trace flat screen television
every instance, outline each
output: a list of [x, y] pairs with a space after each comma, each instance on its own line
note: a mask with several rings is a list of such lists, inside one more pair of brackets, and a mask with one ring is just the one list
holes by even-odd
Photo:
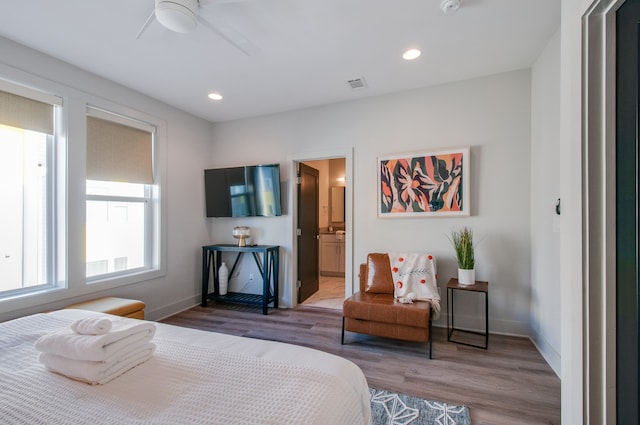
[[279, 164], [267, 164], [250, 166], [210, 169], [204, 170], [205, 184], [206, 211], [207, 217], [241, 217], [264, 216], [281, 216], [280, 179]]

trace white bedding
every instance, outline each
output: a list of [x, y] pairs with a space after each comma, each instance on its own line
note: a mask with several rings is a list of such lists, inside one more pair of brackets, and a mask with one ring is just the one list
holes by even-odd
[[73, 320], [101, 314], [77, 310], [62, 310], [44, 314], [33, 315], [0, 324], [0, 423], [5, 424], [219, 424], [325, 424], [330, 425], [371, 424], [368, 386], [362, 371], [352, 362], [324, 352], [287, 344], [245, 338], [184, 328], [158, 323], [154, 342], [157, 346], [155, 355], [148, 361], [107, 384], [92, 386], [48, 371], [38, 362], [33, 343], [43, 334], [69, 326]]

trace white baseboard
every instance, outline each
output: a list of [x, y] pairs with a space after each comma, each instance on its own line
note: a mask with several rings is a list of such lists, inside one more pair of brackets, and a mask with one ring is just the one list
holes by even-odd
[[145, 319], [153, 321], [158, 321], [194, 307], [200, 305], [201, 301], [200, 295], [196, 297], [190, 297], [163, 307], [151, 311], [145, 310]]
[[560, 377], [561, 367], [561, 356], [550, 343], [537, 332], [534, 330], [530, 330], [531, 334], [530, 338], [532, 342], [537, 349], [559, 378]]
[[[530, 337], [529, 330], [529, 324], [524, 322], [496, 319], [489, 316], [489, 333], [525, 337]], [[477, 332], [484, 332], [485, 317], [480, 315], [470, 315], [460, 314], [456, 312], [455, 319], [455, 327], [459, 329]], [[433, 322], [433, 326], [442, 327], [447, 327], [447, 316], [442, 314], [438, 320]]]

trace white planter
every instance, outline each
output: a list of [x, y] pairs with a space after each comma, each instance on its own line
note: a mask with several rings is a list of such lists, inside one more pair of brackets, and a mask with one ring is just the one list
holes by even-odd
[[475, 270], [473, 269], [460, 269], [459, 267], [458, 272], [458, 283], [461, 285], [471, 285], [475, 284]]

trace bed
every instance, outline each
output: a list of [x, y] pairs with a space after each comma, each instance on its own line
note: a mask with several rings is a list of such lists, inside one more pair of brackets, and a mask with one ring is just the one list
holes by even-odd
[[54, 312], [32, 315], [0, 323], [0, 421], [4, 424], [213, 424], [332, 424], [371, 424], [368, 386], [362, 371], [350, 361], [318, 350], [270, 341], [265, 341], [185, 328], [159, 323], [153, 340], [157, 350], [151, 359], [104, 385], [89, 385], [46, 370], [38, 361], [38, 354], [33, 344], [41, 335], [67, 327], [75, 320], [105, 314], [78, 310], [60, 310]]

